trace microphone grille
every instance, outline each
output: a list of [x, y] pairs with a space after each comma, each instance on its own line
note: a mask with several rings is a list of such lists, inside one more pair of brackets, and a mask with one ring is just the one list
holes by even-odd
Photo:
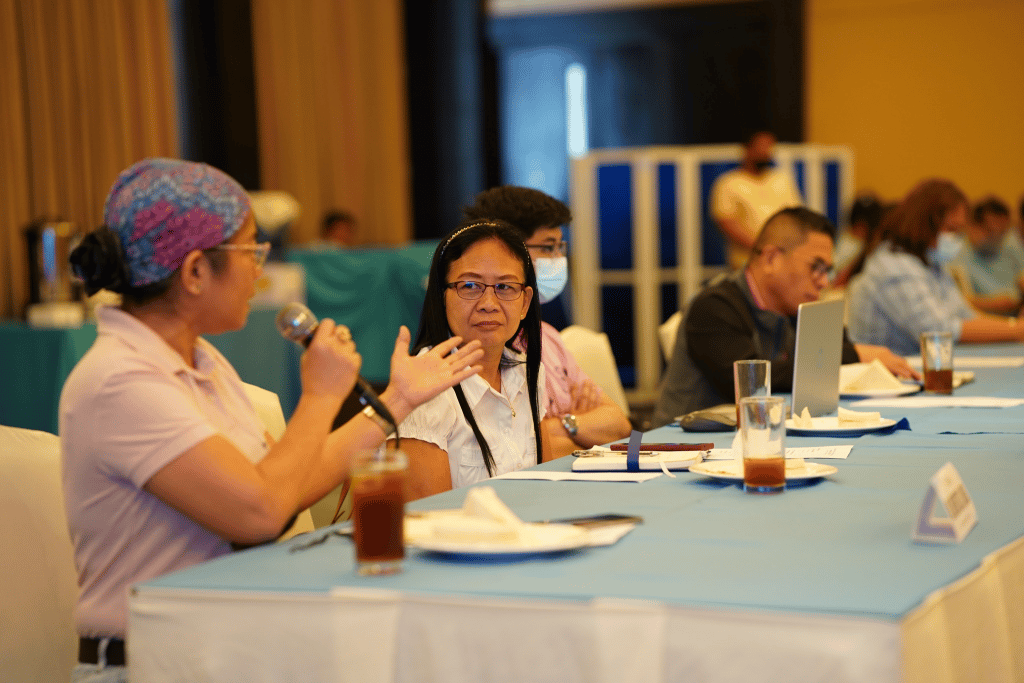
[[296, 301], [283, 307], [276, 316], [275, 323], [278, 330], [282, 336], [298, 343], [302, 343], [313, 335], [318, 323], [316, 316], [304, 305]]

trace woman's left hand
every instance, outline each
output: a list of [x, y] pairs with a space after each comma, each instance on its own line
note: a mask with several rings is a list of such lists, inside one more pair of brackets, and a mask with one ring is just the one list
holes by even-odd
[[399, 422], [417, 406], [439, 394], [444, 390], [480, 372], [483, 368], [478, 362], [484, 355], [479, 341], [472, 341], [458, 349], [462, 337], [454, 337], [434, 347], [422, 355], [410, 356], [408, 350], [411, 337], [409, 330], [403, 325], [400, 329], [392, 356], [390, 381], [388, 387], [381, 397]]

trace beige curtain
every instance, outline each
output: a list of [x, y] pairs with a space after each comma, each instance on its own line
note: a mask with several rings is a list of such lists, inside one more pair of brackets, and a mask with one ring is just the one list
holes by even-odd
[[84, 233], [102, 222], [102, 201], [118, 172], [141, 157], [178, 155], [177, 122], [167, 0], [0, 0], [0, 236], [0, 316], [20, 316], [29, 297], [24, 226], [38, 217], [58, 217], [74, 222]]
[[303, 212], [291, 231], [292, 241], [301, 242], [317, 239], [322, 215], [328, 209], [344, 209], [354, 214], [358, 222], [357, 241], [364, 244], [379, 243], [396, 244], [410, 239], [409, 162], [403, 52], [403, 25], [400, 0], [305, 0], [294, 2], [252, 0], [254, 55], [263, 189], [288, 191], [299, 200]]

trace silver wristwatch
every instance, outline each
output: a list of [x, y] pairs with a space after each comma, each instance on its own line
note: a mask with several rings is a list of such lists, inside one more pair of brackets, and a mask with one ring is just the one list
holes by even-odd
[[367, 405], [361, 412], [365, 416], [375, 423], [384, 433], [386, 438], [392, 436], [396, 431], [394, 426], [386, 420], [371, 406]]
[[570, 413], [562, 416], [560, 419], [562, 425], [571, 437], [576, 437], [578, 430], [578, 424], [576, 416]]

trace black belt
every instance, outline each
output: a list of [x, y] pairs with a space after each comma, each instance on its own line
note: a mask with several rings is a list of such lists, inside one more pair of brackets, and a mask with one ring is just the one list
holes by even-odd
[[[99, 664], [99, 655], [100, 645], [104, 638], [89, 638], [81, 637], [79, 641], [79, 662], [85, 664]], [[106, 666], [125, 666], [125, 642], [121, 639], [108, 638], [106, 652]]]

